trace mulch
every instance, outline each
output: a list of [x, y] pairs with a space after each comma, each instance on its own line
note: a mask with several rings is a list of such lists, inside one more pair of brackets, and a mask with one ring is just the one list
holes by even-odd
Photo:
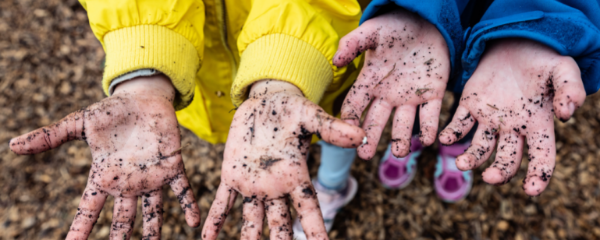
[[[56, 121], [71, 112], [104, 98], [100, 84], [104, 54], [100, 45], [91, 32], [84, 9], [74, 0], [2, 0], [0, 6], [0, 239], [60, 239], [65, 237], [75, 213], [86, 183], [91, 159], [90, 151], [84, 142], [71, 142], [51, 151], [30, 156], [18, 156], [11, 152], [7, 144], [10, 138]], [[358, 179], [360, 188], [357, 197], [339, 213], [329, 237], [336, 239], [600, 239], [600, 205], [597, 200], [600, 194], [600, 153], [599, 147], [600, 96], [596, 94], [589, 97], [574, 118], [565, 123], [555, 121], [558, 153], [556, 170], [547, 190], [537, 197], [526, 196], [521, 188], [528, 161], [523, 161], [517, 176], [507, 184], [500, 186], [487, 185], [481, 178], [482, 167], [475, 171], [474, 187], [467, 199], [454, 204], [443, 203], [437, 197], [432, 183], [437, 145], [428, 148], [418, 162], [418, 172], [414, 182], [404, 190], [386, 190], [377, 179], [377, 167], [391, 130], [387, 127], [375, 158], [370, 161], [356, 160], [351, 173]], [[220, 181], [220, 169], [224, 146], [208, 144], [183, 128], [183, 144], [192, 144], [182, 151], [188, 175], [205, 218]], [[173, 193], [165, 187], [163, 239], [200, 239], [201, 228], [193, 229], [186, 225], [181, 209]], [[110, 196], [90, 237], [94, 239], [106, 239], [109, 233], [114, 199]], [[241, 225], [241, 199], [238, 200], [221, 233], [221, 239], [238, 239]], [[314, 177], [320, 160], [319, 147], [314, 146], [308, 160]], [[448, 108], [453, 98], [448, 94], [440, 123], [449, 119]], [[140, 239], [142, 220], [138, 210], [134, 239]]]

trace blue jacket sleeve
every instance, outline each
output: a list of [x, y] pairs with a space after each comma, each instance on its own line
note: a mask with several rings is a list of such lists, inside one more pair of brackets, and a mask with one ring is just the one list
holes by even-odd
[[451, 76], [457, 73], [457, 64], [460, 64], [461, 49], [463, 33], [460, 18], [459, 9], [463, 10], [468, 0], [373, 0], [367, 7], [364, 12], [360, 22], [361, 24], [365, 21], [376, 16], [381, 13], [385, 12], [397, 7], [401, 7], [417, 14], [437, 27], [444, 38], [449, 49], [452, 71]]
[[488, 9], [480, 21], [471, 29], [465, 30], [465, 47], [462, 57], [463, 76], [458, 85], [462, 88], [473, 73], [485, 49], [486, 42], [494, 39], [519, 37], [534, 40], [550, 47], [562, 55], [573, 57], [580, 68], [585, 89], [588, 95], [596, 92], [600, 86], [600, 65], [598, 65], [600, 58], [600, 14], [600, 8], [598, 0], [564, 0], [560, 1], [554, 0], [495, 0]]

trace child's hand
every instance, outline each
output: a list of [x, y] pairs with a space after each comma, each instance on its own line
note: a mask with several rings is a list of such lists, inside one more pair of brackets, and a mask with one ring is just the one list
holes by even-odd
[[265, 80], [254, 84], [249, 97], [237, 110], [231, 126], [225, 150], [220, 185], [203, 229], [202, 239], [216, 239], [228, 213], [234, 202], [238, 192], [243, 196], [243, 216], [242, 239], [260, 239], [264, 214], [268, 217], [271, 239], [291, 239], [293, 235], [291, 217], [289, 213], [288, 196], [292, 198], [292, 205], [296, 208], [307, 236], [311, 239], [326, 239], [327, 235], [314, 189], [312, 185], [306, 162], [312, 134], [320, 135], [323, 140], [341, 147], [358, 147], [366, 135], [361, 129], [348, 124], [327, 114], [322, 108], [306, 99], [298, 88], [286, 82]]
[[66, 239], [87, 239], [101, 211], [107, 196], [112, 194], [115, 198], [110, 239], [130, 239], [136, 212], [138, 196], [142, 196], [143, 201], [142, 208], [144, 221], [143, 238], [160, 238], [163, 213], [161, 191], [163, 184], [169, 184], [177, 196], [184, 211], [188, 225], [196, 228], [200, 222], [200, 213], [186, 176], [180, 152], [180, 135], [172, 102], [175, 92], [169, 80], [162, 75], [140, 79], [130, 80], [118, 86], [113, 96], [107, 98], [84, 109], [71, 114], [54, 124], [34, 131], [11, 140], [10, 147], [16, 154], [33, 154], [45, 151], [59, 146], [65, 142], [76, 139], [85, 140], [90, 146], [93, 159], [87, 185], [68, 235]]
[[583, 104], [586, 94], [584, 90], [578, 66], [572, 58], [561, 56], [551, 49], [538, 43], [522, 39], [512, 39], [498, 41], [488, 49], [471, 78], [465, 86], [458, 109], [448, 127], [441, 132], [440, 141], [444, 144], [452, 144], [467, 134], [477, 120], [479, 126], [471, 145], [467, 151], [456, 159], [457, 168], [467, 170], [476, 168], [489, 158], [494, 149], [497, 139], [499, 140], [495, 162], [483, 174], [484, 181], [491, 184], [502, 184], [508, 182], [516, 173], [519, 168], [522, 157], [524, 138], [528, 142], [530, 163], [523, 187], [526, 193], [532, 196], [539, 195], [546, 187], [554, 171], [556, 150], [553, 123], [553, 112], [563, 121], [568, 120], [575, 110]]
[[374, 156], [379, 139], [392, 110], [396, 108], [393, 124], [392, 139], [393, 144], [392, 153], [399, 158], [409, 154], [411, 135], [417, 108], [420, 104], [420, 121], [421, 131], [419, 135], [421, 141], [425, 146], [434, 143], [437, 134], [440, 109], [451, 66], [446, 42], [435, 26], [416, 15], [402, 9], [370, 19], [341, 40], [338, 51], [334, 57], [334, 65], [343, 66], [349, 63], [362, 52], [368, 49], [363, 69], [347, 96], [342, 108], [342, 119], [358, 127], [364, 109], [372, 103], [362, 126], [368, 137], [368, 143], [358, 148], [358, 155], [364, 159], [370, 159]]

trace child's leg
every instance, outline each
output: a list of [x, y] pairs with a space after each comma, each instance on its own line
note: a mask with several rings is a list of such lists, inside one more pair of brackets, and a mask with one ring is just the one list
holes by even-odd
[[319, 141], [318, 143], [321, 147], [321, 164], [318, 171], [318, 182], [324, 187], [331, 190], [339, 190], [346, 187], [350, 171], [350, 168], [356, 156], [356, 149], [346, 149], [332, 145], [323, 141]]

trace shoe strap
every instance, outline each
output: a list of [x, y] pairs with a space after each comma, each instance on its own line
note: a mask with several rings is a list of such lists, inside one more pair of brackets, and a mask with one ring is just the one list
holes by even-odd
[[468, 143], [460, 144], [456, 144], [449, 146], [443, 146], [445, 145], [440, 146], [440, 150], [439, 150], [441, 155], [447, 155], [455, 157], [465, 152], [470, 145], [470, 142], [466, 142]]

